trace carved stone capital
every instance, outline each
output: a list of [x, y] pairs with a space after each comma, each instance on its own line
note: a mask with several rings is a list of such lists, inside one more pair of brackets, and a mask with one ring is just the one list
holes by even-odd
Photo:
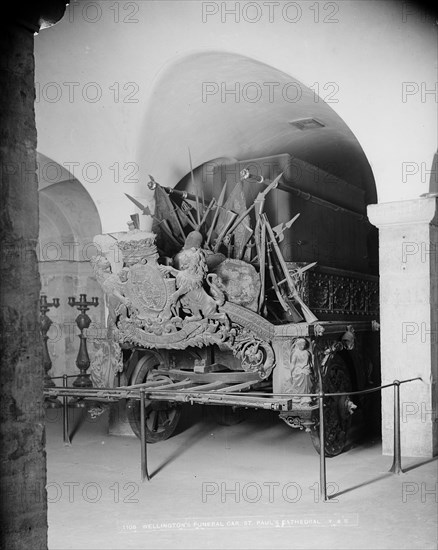
[[415, 224], [427, 224], [438, 225], [437, 210], [437, 197], [424, 197], [418, 199], [376, 204], [368, 206], [368, 216], [371, 223], [380, 229], [387, 227]]

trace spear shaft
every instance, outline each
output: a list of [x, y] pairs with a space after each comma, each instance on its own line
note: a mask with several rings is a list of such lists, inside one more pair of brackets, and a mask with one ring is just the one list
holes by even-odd
[[217, 201], [217, 204], [213, 219], [207, 236], [206, 242], [206, 246], [208, 246], [210, 242], [215, 225], [216, 225], [219, 214], [220, 209], [223, 205], [225, 196], [225, 193], [227, 185], [227, 181], [224, 182], [220, 195]]
[[195, 183], [191, 157], [190, 148], [188, 148], [189, 160], [190, 166], [191, 178], [193, 189], [194, 189], [196, 194], [195, 197], [196, 203], [197, 217], [198, 227], [200, 224], [200, 200], [197, 186]]
[[306, 320], [306, 322], [311, 323], [317, 321], [317, 317], [313, 314], [300, 297], [290, 274], [277, 242], [273, 231], [265, 214], [263, 212], [262, 216], [269, 234], [271, 242], [273, 246], [276, 253], [277, 257], [287, 281], [292, 296], [300, 306], [302, 310]]

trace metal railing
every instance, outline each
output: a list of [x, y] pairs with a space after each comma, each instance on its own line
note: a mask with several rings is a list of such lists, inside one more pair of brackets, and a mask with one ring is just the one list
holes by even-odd
[[[415, 377], [382, 385], [364, 390], [344, 392], [326, 392], [322, 390], [317, 393], [292, 393], [282, 394], [278, 393], [254, 392], [234, 393], [238, 404], [238, 397], [248, 396], [271, 397], [312, 397], [318, 399], [320, 452], [320, 495], [323, 501], [328, 501], [327, 488], [325, 438], [325, 427], [324, 400], [329, 397], [337, 397], [369, 394], [394, 386], [394, 421], [393, 425], [394, 437], [393, 462], [389, 472], [395, 474], [403, 473], [401, 461], [400, 412], [400, 385], [422, 379], [419, 377]], [[153, 393], [156, 400], [160, 394], [169, 396], [169, 390], [163, 389], [156, 389], [136, 386], [135, 390], [130, 390], [128, 386], [124, 388], [76, 388], [67, 386], [67, 378], [76, 378], [77, 375], [68, 376], [51, 377], [51, 380], [62, 379], [63, 388], [46, 388], [45, 393], [52, 395], [56, 393], [63, 398], [63, 439], [65, 445], [71, 445], [69, 433], [68, 397], [89, 398], [98, 397], [113, 402], [123, 398], [127, 398], [140, 400], [140, 435], [141, 457], [141, 481], [152, 479], [148, 470], [145, 407], [146, 401]], [[193, 395], [207, 392], [198, 391], [193, 393], [187, 392], [187, 401], [193, 402]], [[230, 397], [234, 392], [225, 392], [224, 396]], [[216, 390], [214, 395], [220, 398], [221, 392]], [[259, 408], [256, 401], [252, 408]]]
[[393, 428], [394, 436], [393, 463], [389, 472], [396, 474], [404, 473], [401, 466], [401, 448], [400, 425], [400, 385], [417, 380], [422, 380], [420, 376], [400, 381], [396, 379], [391, 383], [368, 389], [359, 391], [343, 392], [325, 393], [322, 391], [317, 395], [319, 400], [319, 408], [320, 422], [319, 426], [320, 448], [320, 495], [324, 501], [328, 500], [327, 492], [326, 471], [325, 436], [324, 431], [324, 398], [329, 397], [342, 396], [361, 395], [375, 392], [394, 386], [394, 421]]

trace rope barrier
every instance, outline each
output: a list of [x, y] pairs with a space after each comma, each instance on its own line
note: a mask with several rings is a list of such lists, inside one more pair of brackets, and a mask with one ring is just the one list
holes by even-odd
[[[356, 395], [363, 395], [376, 392], [394, 386], [394, 438], [393, 463], [389, 471], [394, 474], [404, 473], [401, 464], [400, 409], [400, 385], [422, 379], [420, 376], [408, 379], [398, 380], [372, 388], [357, 391], [345, 392], [332, 392], [326, 393], [322, 390], [317, 393], [283, 393], [255, 392], [221, 392], [215, 391], [214, 398], [233, 397], [245, 398], [249, 397], [270, 398], [314, 397], [318, 398], [320, 453], [320, 491], [323, 501], [328, 501], [327, 491], [326, 470], [325, 434], [324, 413], [324, 399], [328, 397], [336, 397]], [[169, 389], [155, 390], [151, 387], [148, 393], [148, 383], [135, 385], [135, 389], [129, 389], [129, 386], [114, 388], [76, 388], [67, 386], [67, 379], [77, 377], [65, 375], [51, 378], [52, 380], [63, 379], [63, 387], [48, 387], [44, 389], [44, 396], [56, 395], [63, 397], [63, 437], [65, 445], [71, 445], [69, 434], [68, 406], [67, 397], [95, 398], [116, 400], [128, 398], [140, 400], [141, 456], [141, 479], [151, 480], [147, 468], [147, 448], [145, 418], [145, 401], [152, 398], [152, 394], [157, 394], [161, 397], [171, 391], [172, 384], [169, 384]], [[184, 395], [185, 400], [193, 403], [195, 396], [207, 395], [209, 390], [192, 392], [187, 390], [179, 393]], [[319, 371], [320, 386], [322, 389], [322, 378]], [[239, 405], [238, 399], [235, 405]]]

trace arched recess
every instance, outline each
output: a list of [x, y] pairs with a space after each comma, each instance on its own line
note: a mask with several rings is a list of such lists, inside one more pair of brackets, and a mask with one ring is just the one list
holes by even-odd
[[79, 294], [86, 294], [88, 299], [96, 295], [99, 299], [100, 305], [96, 308], [90, 308], [89, 315], [98, 326], [104, 327], [104, 302], [102, 292], [93, 275], [89, 260], [96, 252], [92, 237], [102, 232], [100, 218], [95, 205], [86, 189], [64, 166], [37, 152], [37, 169], [39, 184], [39, 240], [37, 250], [41, 280], [41, 292], [47, 295], [49, 302], [54, 297], [60, 298], [60, 307], [51, 309], [48, 314], [54, 323], [48, 334], [49, 351], [52, 361], [51, 375], [74, 374], [78, 372], [75, 362], [78, 351], [79, 341], [77, 337], [78, 331], [75, 320], [79, 312], [68, 305], [68, 296], [74, 296], [79, 300]]
[[[189, 150], [196, 180], [208, 197], [219, 180], [238, 178], [238, 173], [224, 174], [218, 178], [214, 173], [220, 164], [226, 172], [232, 164], [255, 159], [268, 166], [264, 174], [269, 176], [269, 162], [277, 164], [280, 157], [285, 156], [290, 160], [280, 162], [282, 171], [285, 164], [289, 167], [288, 184], [336, 205], [349, 208], [366, 219], [366, 205], [377, 202], [376, 185], [370, 165], [362, 148], [352, 131], [335, 110], [341, 92], [335, 86], [321, 90], [315, 85], [309, 88], [294, 77], [266, 64], [239, 54], [211, 51], [188, 55], [174, 60], [166, 66], [157, 79], [145, 119], [138, 154], [144, 175], [151, 174], [162, 185], [191, 190]], [[319, 240], [317, 253], [327, 266], [377, 273], [377, 230], [369, 224], [365, 229], [357, 224], [333, 221], [324, 208], [313, 208], [306, 213], [309, 228], [295, 226], [301, 232], [294, 246], [301, 259], [310, 261], [315, 247], [315, 228], [322, 228], [320, 220], [326, 220], [326, 229]], [[281, 202], [272, 207], [283, 222], [288, 214], [288, 208]], [[145, 196], [144, 176], [136, 190], [138, 196]], [[338, 258], [329, 259], [331, 249]], [[324, 94], [326, 102], [317, 95], [318, 91]]]
[[[212, 51], [192, 54], [177, 59], [168, 64], [157, 79], [144, 122], [138, 150], [138, 158], [144, 174], [151, 174], [164, 185], [174, 187], [189, 171], [188, 147], [191, 153], [194, 168], [219, 157], [228, 157], [241, 160], [287, 153], [313, 165], [365, 191], [365, 204], [377, 202], [376, 186], [370, 165], [359, 143], [348, 126], [335, 111], [341, 92], [333, 82], [330, 88], [319, 89], [318, 83], [309, 88], [294, 77], [266, 64], [240, 54]], [[144, 194], [144, 178], [140, 183], [138, 195]], [[323, 102], [318, 92], [328, 101]]]

